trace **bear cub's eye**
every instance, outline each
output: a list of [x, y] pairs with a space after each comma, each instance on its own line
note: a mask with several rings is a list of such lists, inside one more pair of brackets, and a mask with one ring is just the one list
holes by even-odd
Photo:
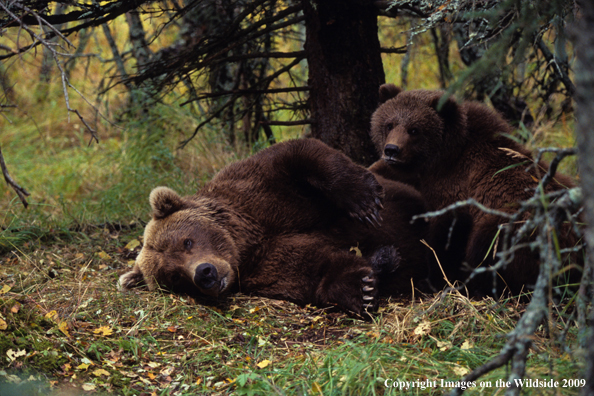
[[418, 129], [414, 128], [413, 128], [408, 131], [409, 135], [413, 135], [413, 136], [418, 134]]
[[184, 248], [188, 250], [190, 250], [192, 246], [193, 242], [191, 239], [185, 239], [183, 243], [184, 244]]

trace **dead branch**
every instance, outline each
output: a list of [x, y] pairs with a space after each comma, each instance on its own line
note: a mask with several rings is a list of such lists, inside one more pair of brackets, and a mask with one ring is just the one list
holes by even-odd
[[10, 187], [14, 189], [25, 208], [29, 207], [25, 197], [30, 195], [30, 193], [13, 180], [9, 173], [5, 163], [5, 161], [0, 147], [0, 166], [2, 170], [3, 175], [6, 182]]

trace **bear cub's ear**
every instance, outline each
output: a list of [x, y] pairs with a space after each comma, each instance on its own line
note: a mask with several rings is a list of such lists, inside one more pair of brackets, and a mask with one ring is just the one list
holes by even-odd
[[149, 201], [153, 211], [153, 215], [154, 219], [162, 219], [181, 209], [185, 206], [183, 199], [172, 189], [165, 187], [157, 187], [150, 192]]
[[384, 84], [380, 86], [379, 91], [379, 100], [380, 104], [382, 104], [386, 102], [386, 101], [395, 97], [400, 93], [402, 92], [402, 90], [394, 85], [395, 84]]

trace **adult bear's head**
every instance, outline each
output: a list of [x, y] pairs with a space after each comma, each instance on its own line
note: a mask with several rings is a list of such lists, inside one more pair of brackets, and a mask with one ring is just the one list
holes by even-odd
[[228, 227], [230, 214], [226, 208], [211, 199], [203, 197], [181, 197], [174, 191], [165, 187], [157, 187], [151, 192], [149, 200], [153, 211], [153, 218], [146, 226], [144, 234], [144, 245], [137, 258], [134, 268], [120, 277], [119, 284], [120, 289], [128, 289], [140, 286], [147, 286], [151, 291], [160, 287], [175, 293], [187, 294], [198, 297], [219, 297], [233, 286], [237, 278], [238, 252], [234, 238]]

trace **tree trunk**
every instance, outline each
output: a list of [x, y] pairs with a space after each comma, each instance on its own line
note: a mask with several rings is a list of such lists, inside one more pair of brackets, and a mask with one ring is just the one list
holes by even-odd
[[[594, 32], [591, 28], [594, 24], [594, 0], [584, 0], [579, 2], [582, 14], [578, 27], [574, 32], [577, 57], [575, 77], [577, 113], [577, 138], [579, 158], [580, 180], [583, 193], [585, 210], [585, 217], [587, 225], [585, 232], [585, 240], [587, 248], [587, 256], [584, 269], [584, 273], [591, 276], [594, 269], [594, 155], [594, 134], [592, 128], [594, 124]], [[587, 354], [585, 372], [586, 385], [582, 390], [582, 395], [594, 396], [594, 314], [594, 308], [590, 307], [591, 312], [587, 332], [583, 336], [586, 341], [581, 343], [587, 348]], [[582, 320], [584, 327], [588, 321]], [[589, 294], [579, 296], [588, 298]], [[591, 304], [583, 304], [587, 307]]]
[[380, 45], [378, 37], [377, 10], [371, 0], [303, 0], [306, 30], [305, 48], [307, 55], [309, 72], [308, 83], [310, 90], [309, 102], [312, 121], [312, 136], [321, 140], [331, 146], [341, 150], [356, 162], [366, 165], [372, 164], [378, 157], [369, 137], [370, 117], [378, 105], [378, 88], [385, 80], [380, 51]]

